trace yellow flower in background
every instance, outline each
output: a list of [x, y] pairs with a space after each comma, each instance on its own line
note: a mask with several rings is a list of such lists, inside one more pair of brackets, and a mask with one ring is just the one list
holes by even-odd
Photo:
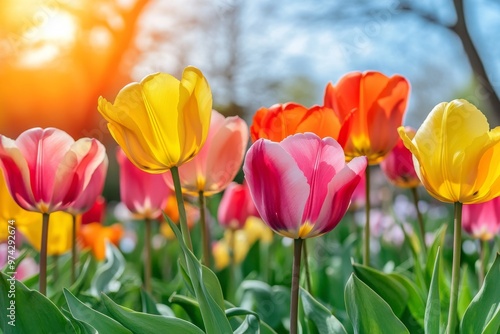
[[152, 173], [162, 173], [175, 166], [179, 166], [193, 158], [199, 152], [207, 137], [210, 124], [212, 108], [212, 94], [209, 86], [201, 71], [194, 67], [186, 67], [180, 81], [171, 75], [164, 73], [157, 73], [146, 76], [140, 83], [134, 82], [124, 87], [118, 94], [113, 105], [101, 96], [98, 102], [98, 110], [108, 122], [108, 127], [113, 137], [122, 148], [129, 159], [140, 169]]
[[10, 220], [14, 220], [13, 226], [18, 227], [16, 226], [22, 225], [33, 222], [38, 223], [41, 221], [41, 215], [37, 213], [25, 210], [16, 203], [11, 196], [9, 191], [4, 177], [3, 172], [0, 171], [0, 242], [7, 240], [9, 233], [8, 223]]
[[482, 203], [500, 195], [500, 132], [500, 127], [490, 130], [487, 119], [476, 107], [466, 100], [454, 100], [448, 103], [444, 102], [437, 105], [431, 112], [413, 137], [401, 126], [398, 131], [405, 145], [412, 153], [416, 171], [423, 185], [432, 196], [443, 202], [460, 202], [464, 204]]
[[[72, 215], [68, 213], [60, 211], [50, 213], [50, 221], [48, 234], [47, 253], [49, 255], [61, 255], [71, 250], [72, 242]], [[40, 252], [41, 244], [42, 224], [38, 223], [42, 220], [42, 214], [36, 212], [31, 223], [18, 225], [18, 229], [33, 247]], [[78, 231], [80, 219], [77, 219], [77, 229]]]

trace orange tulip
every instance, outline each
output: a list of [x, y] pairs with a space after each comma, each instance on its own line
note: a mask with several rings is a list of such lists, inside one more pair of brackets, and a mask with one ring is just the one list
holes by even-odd
[[287, 103], [283, 104], [276, 104], [268, 108], [262, 108], [258, 110], [254, 116], [252, 125], [250, 126], [251, 138], [253, 142], [260, 138], [268, 139], [272, 141], [278, 142], [291, 135], [298, 133], [312, 132], [316, 134], [321, 138], [328, 137], [336, 138], [339, 132], [341, 123], [339, 119], [332, 109], [326, 107], [316, 106], [309, 108], [303, 106], [295, 103]]
[[119, 224], [114, 224], [110, 226], [103, 226], [101, 223], [95, 222], [86, 225], [82, 225], [80, 231], [80, 239], [82, 243], [82, 248], [90, 248], [93, 254], [97, 260], [102, 260], [105, 258], [106, 250], [106, 240], [116, 245], [117, 245], [122, 237], [124, 232], [123, 227]]
[[402, 119], [407, 105], [410, 87], [407, 79], [399, 75], [388, 77], [378, 71], [353, 72], [343, 76], [335, 86], [330, 83], [325, 87], [324, 106], [334, 110], [341, 123], [341, 127], [338, 137], [339, 143], [343, 146], [347, 161], [359, 156], [367, 156], [369, 164], [378, 164], [395, 145], [399, 137], [397, 129], [402, 123]]

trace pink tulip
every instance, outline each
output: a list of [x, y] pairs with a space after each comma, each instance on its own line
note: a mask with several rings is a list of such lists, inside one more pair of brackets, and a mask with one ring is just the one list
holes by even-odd
[[[415, 171], [413, 161], [413, 157], [410, 151], [405, 147], [401, 138], [399, 138], [396, 145], [388, 154], [380, 164], [381, 169], [389, 180], [397, 186], [404, 188], [412, 188], [417, 186], [421, 183]], [[405, 132], [414, 134], [417, 132], [412, 127], [405, 127]]]
[[223, 195], [218, 208], [218, 219], [221, 226], [232, 229], [241, 229], [244, 227], [246, 220], [249, 216], [259, 216], [252, 199], [250, 192], [246, 183], [242, 184], [231, 182], [226, 189]]
[[101, 143], [95, 139], [83, 138], [76, 141], [64, 131], [53, 128], [34, 128], [23, 132], [15, 141], [1, 135], [0, 150], [0, 165], [4, 172], [9, 190], [14, 200], [24, 209], [44, 213], [65, 210], [76, 203], [80, 206], [79, 197], [84, 193], [91, 194], [95, 189], [97, 183], [94, 174], [101, 175], [100, 169], [104, 160], [107, 160], [105, 151]]
[[[213, 109], [212, 113], [211, 122], [207, 139], [203, 147], [197, 155], [190, 161], [179, 167], [179, 172], [182, 189], [183, 192], [191, 195], [198, 196], [199, 192], [203, 191], [206, 196], [215, 194], [225, 189], [234, 178], [241, 167], [248, 141], [249, 133], [247, 124], [240, 118], [236, 116], [226, 118]], [[167, 182], [173, 190], [173, 182], [170, 173], [167, 173]]]
[[462, 220], [462, 224], [465, 231], [474, 237], [483, 240], [490, 240], [500, 233], [500, 196], [487, 202], [476, 204], [463, 205]]
[[279, 143], [263, 139], [256, 141], [248, 151], [244, 166], [245, 177], [258, 212], [271, 229], [284, 236], [296, 239], [314, 237], [325, 233], [333, 229], [339, 222], [344, 215], [350, 203], [351, 196], [367, 166], [367, 157], [356, 157], [346, 164], [343, 150], [336, 140], [329, 137], [322, 139], [312, 133], [291, 135]]
[[162, 211], [165, 207], [168, 196], [172, 192], [166, 184], [164, 174], [151, 174], [143, 171], [138, 168], [127, 158], [122, 149], [118, 149], [117, 154], [117, 158], [120, 168], [120, 194], [121, 200], [125, 205], [134, 215], [138, 219], [156, 219], [160, 216]]

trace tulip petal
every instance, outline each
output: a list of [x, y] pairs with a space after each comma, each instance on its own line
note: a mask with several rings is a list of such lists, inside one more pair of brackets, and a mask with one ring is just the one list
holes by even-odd
[[207, 196], [220, 191], [226, 187], [235, 177], [242, 163], [248, 141], [248, 128], [245, 122], [240, 117], [227, 117], [223, 125], [216, 134], [209, 148], [210, 150], [206, 162], [206, 169], [204, 175], [206, 175], [206, 181], [205, 192]]
[[178, 134], [182, 149], [180, 163], [181, 164], [188, 161], [200, 150], [204, 143], [208, 134], [212, 110], [212, 96], [210, 88], [206, 80], [201, 71], [194, 67], [189, 66], [184, 69], [182, 78], [180, 82], [179, 103], [178, 110], [182, 110], [178, 125]]
[[362, 178], [362, 175], [367, 167], [368, 162], [366, 157], [355, 157], [347, 165], [335, 175], [327, 185], [328, 192], [324, 199], [313, 229], [310, 233], [310, 237], [320, 235], [333, 229], [340, 221], [345, 214], [349, 206], [351, 199], [353, 193]]
[[327, 137], [322, 141], [317, 135], [310, 133], [298, 134], [287, 138], [282, 141], [281, 145], [294, 159], [296, 164], [306, 177], [311, 190], [305, 208], [302, 219], [303, 222], [308, 221], [315, 222], [319, 214], [328, 190], [327, 185], [332, 179], [334, 175], [344, 168], [345, 164], [345, 157], [341, 147], [334, 139]]
[[244, 168], [245, 175], [253, 200], [260, 215], [272, 229], [279, 233], [287, 233], [297, 234], [300, 228], [305, 204], [309, 195], [310, 187], [304, 174], [299, 168], [290, 154], [281, 147], [279, 143], [272, 142], [268, 140], [261, 139], [254, 143], [247, 153]]

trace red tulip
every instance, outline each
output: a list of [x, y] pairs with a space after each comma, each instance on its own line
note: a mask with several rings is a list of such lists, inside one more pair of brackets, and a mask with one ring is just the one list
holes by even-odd
[[397, 129], [402, 124], [402, 120], [407, 104], [410, 89], [408, 81], [403, 77], [399, 75], [388, 77], [379, 72], [373, 71], [363, 72], [355, 72], [349, 73], [340, 79], [334, 87], [331, 83], [327, 85], [324, 98], [324, 106], [333, 109], [338, 116], [341, 126], [338, 141], [344, 149], [347, 160], [360, 156], [367, 156], [369, 164], [378, 164], [395, 145], [399, 137]]
[[139, 219], [155, 219], [159, 217], [166, 204], [167, 198], [172, 192], [165, 182], [164, 173], [160, 174], [151, 174], [143, 171], [138, 168], [127, 158], [122, 150], [118, 149], [117, 154], [117, 158], [120, 168], [120, 194], [121, 200], [130, 211]]
[[247, 184], [240, 184], [232, 182], [226, 189], [223, 195], [218, 208], [218, 219], [221, 226], [233, 229], [242, 229], [244, 226], [246, 221], [249, 216], [259, 216], [250, 194]]
[[483, 240], [490, 240], [500, 233], [500, 196], [486, 202], [478, 204], [463, 204], [462, 223], [464, 230], [474, 237]]
[[[0, 165], [4, 172], [9, 190], [14, 200], [24, 209], [44, 213], [48, 213], [67, 209], [72, 205], [83, 203], [93, 192], [100, 191], [97, 187], [97, 179], [101, 177], [102, 167], [107, 161], [105, 150], [101, 143], [95, 139], [83, 138], [76, 141], [64, 131], [53, 128], [34, 128], [23, 132], [15, 141], [1, 135], [0, 150]], [[79, 202], [83, 193], [85, 197]]]
[[[234, 178], [241, 167], [248, 141], [248, 127], [242, 119], [236, 116], [226, 118], [213, 109], [208, 136], [204, 145], [200, 151], [193, 159], [179, 167], [180, 180], [183, 192], [191, 195], [198, 196], [199, 192], [203, 191], [204, 195], [209, 196], [217, 193], [223, 191]], [[167, 173], [166, 180], [169, 185], [173, 190], [173, 181], [170, 173]]]
[[[380, 164], [381, 169], [389, 180], [397, 186], [405, 188], [412, 188], [417, 186], [421, 183], [414, 168], [412, 153], [405, 147], [401, 138], [399, 138], [395, 146]], [[405, 132], [413, 137], [416, 132], [412, 127], [405, 127]]]
[[293, 135], [278, 143], [263, 139], [256, 141], [248, 151], [244, 165], [245, 176], [256, 207], [261, 217], [271, 229], [284, 236], [296, 239], [314, 237], [325, 233], [333, 229], [339, 222], [344, 215], [349, 205], [352, 193], [358, 184], [367, 165], [367, 157], [359, 157], [346, 164], [342, 147], [333, 139], [328, 137], [323, 139], [312, 133]]
[[104, 197], [102, 196], [98, 196], [92, 207], [81, 215], [81, 224], [84, 225], [91, 223], [97, 222], [102, 223], [104, 222], [106, 207], [106, 201]]

